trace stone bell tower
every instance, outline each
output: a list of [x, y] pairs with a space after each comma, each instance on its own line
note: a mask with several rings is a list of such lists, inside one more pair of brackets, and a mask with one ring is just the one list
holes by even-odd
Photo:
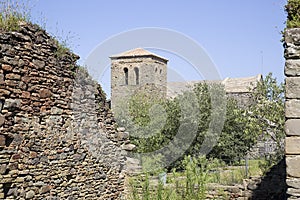
[[152, 93], [153, 92], [157, 93], [158, 92], [165, 97], [167, 89], [167, 64], [168, 60], [164, 58], [154, 54], [144, 49], [140, 48], [135, 48], [137, 49], [130, 50], [120, 54], [111, 56], [111, 103], [112, 109], [116, 108], [116, 105], [120, 105], [121, 101], [125, 101], [129, 99], [131, 95], [139, 91], [148, 92]]

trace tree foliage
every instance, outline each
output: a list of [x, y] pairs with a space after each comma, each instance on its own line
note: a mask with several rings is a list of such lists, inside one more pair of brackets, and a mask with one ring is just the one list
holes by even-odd
[[[231, 163], [242, 160], [249, 151], [255, 144], [259, 136], [273, 139], [277, 144], [278, 150], [282, 150], [284, 131], [283, 127], [284, 123], [284, 89], [282, 84], [278, 85], [276, 79], [270, 74], [261, 82], [257, 83], [256, 89], [252, 93], [253, 100], [255, 103], [245, 109], [240, 108], [235, 100], [225, 95], [224, 85], [218, 84], [208, 84], [204, 83], [196, 84], [192, 90], [183, 93], [172, 100], [167, 100], [156, 96], [140, 92], [132, 96], [128, 103], [128, 112], [123, 113], [121, 125], [126, 127], [131, 136], [131, 142], [137, 146], [137, 153], [152, 152], [162, 148], [171, 143], [177, 144], [175, 149], [167, 149], [166, 151], [183, 153], [170, 167], [181, 167], [181, 161], [185, 155], [200, 156], [205, 155], [210, 158], [219, 158], [227, 163]], [[180, 131], [185, 133], [179, 138], [176, 137]], [[192, 129], [194, 124], [196, 124], [196, 129]], [[193, 135], [189, 134], [193, 131]]]
[[250, 131], [255, 131], [257, 132], [266, 139], [270, 139], [277, 143], [276, 148], [278, 155], [282, 155], [283, 153], [284, 146], [283, 140], [285, 136], [284, 127], [285, 119], [284, 104], [285, 100], [284, 95], [285, 89], [282, 83], [278, 84], [276, 78], [272, 77], [272, 73], [269, 73], [262, 82], [259, 82], [255, 91], [253, 91], [253, 97], [256, 103], [250, 107], [247, 111], [248, 116], [251, 121], [249, 123]]
[[288, 0], [288, 2], [286, 6], [285, 5], [285, 10], [287, 13], [287, 23], [286, 21], [287, 28], [293, 28], [300, 27], [300, 0]]

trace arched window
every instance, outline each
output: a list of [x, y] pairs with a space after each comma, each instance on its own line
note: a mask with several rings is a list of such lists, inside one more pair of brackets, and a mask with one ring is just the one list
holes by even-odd
[[128, 68], [124, 68], [125, 81], [125, 85], [128, 85]]
[[139, 70], [136, 66], [134, 69], [136, 78], [136, 85], [139, 85]]

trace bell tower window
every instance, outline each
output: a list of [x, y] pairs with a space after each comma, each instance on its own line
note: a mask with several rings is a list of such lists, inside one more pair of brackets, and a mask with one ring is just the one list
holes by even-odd
[[128, 68], [125, 67], [124, 70], [125, 81], [125, 85], [128, 85]]
[[136, 85], [139, 85], [139, 69], [136, 67], [134, 68], [136, 80]]

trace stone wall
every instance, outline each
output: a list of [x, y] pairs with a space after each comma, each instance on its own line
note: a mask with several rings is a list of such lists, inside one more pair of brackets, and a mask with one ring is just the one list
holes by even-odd
[[78, 57], [63, 48], [43, 30], [32, 24], [22, 23], [19, 32], [0, 32], [0, 199], [121, 199], [124, 188], [125, 164], [125, 150], [129, 145], [128, 135], [123, 128], [116, 129], [114, 118], [106, 102], [105, 95], [99, 85], [91, 79], [85, 71], [76, 65]]
[[286, 181], [288, 186], [287, 194], [289, 195], [289, 199], [300, 199], [300, 28], [294, 28], [292, 29], [287, 29], [285, 33], [285, 52], [284, 54], [286, 59], [285, 70], [286, 80], [285, 78], [286, 86], [286, 103], [285, 107], [286, 111], [285, 113], [286, 119], [285, 127], [286, 131], [286, 165], [287, 177]]

